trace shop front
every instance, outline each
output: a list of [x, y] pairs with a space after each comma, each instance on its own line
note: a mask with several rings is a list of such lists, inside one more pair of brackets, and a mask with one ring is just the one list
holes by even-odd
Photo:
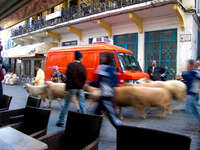
[[35, 68], [35, 67], [37, 64], [41, 64], [42, 69], [43, 68], [46, 55], [49, 49], [53, 47], [57, 47], [57, 43], [39, 43], [35, 44], [23, 46], [20, 46], [13, 48], [7, 50], [3, 52], [2, 56], [5, 58], [10, 58], [12, 59], [14, 63], [12, 64], [14, 69], [11, 71], [17, 73], [17, 75], [22, 76], [30, 77], [34, 77], [36, 73]]

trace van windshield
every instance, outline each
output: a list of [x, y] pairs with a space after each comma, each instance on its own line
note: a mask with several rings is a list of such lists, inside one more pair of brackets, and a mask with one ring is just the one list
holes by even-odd
[[137, 71], [135, 70], [139, 71], [137, 70], [141, 71], [141, 69], [138, 62], [137, 61], [134, 57], [134, 55], [127, 53], [121, 53], [123, 52], [119, 53], [118, 52], [120, 64], [123, 70], [126, 70]]

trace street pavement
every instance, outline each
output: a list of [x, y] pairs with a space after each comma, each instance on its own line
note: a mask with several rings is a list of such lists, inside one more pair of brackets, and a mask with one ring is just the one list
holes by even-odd
[[[184, 102], [180, 102], [172, 101], [172, 107], [174, 110], [172, 115], [169, 115], [164, 118], [159, 117], [160, 111], [155, 108], [151, 109], [151, 113], [148, 113], [147, 119], [142, 119], [139, 114], [138, 111], [132, 108], [123, 108], [123, 114], [125, 119], [123, 120], [124, 124], [133, 126], [142, 127], [177, 133], [186, 135], [192, 137], [191, 150], [200, 150], [200, 132], [198, 132], [200, 129], [200, 124], [196, 118], [192, 114], [184, 112]], [[100, 135], [100, 141], [99, 150], [116, 150], [116, 131], [114, 127], [109, 122], [105, 116], [104, 118]], [[4, 94], [14, 97], [11, 102], [10, 109], [16, 109], [25, 107], [28, 94], [22, 86], [3, 86]], [[63, 130], [63, 128], [56, 127], [56, 122], [59, 114], [60, 104], [56, 101], [52, 102], [51, 114], [48, 126], [48, 133], [52, 133], [59, 130]], [[91, 112], [95, 106], [87, 101], [88, 112]], [[76, 110], [75, 105], [71, 104], [68, 110]], [[156, 140], [155, 143], [156, 145]]]

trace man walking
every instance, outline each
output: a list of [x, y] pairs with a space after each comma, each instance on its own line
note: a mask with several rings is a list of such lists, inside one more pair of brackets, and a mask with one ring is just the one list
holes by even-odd
[[187, 91], [187, 92], [186, 109], [185, 107], [186, 111], [193, 113], [197, 118], [200, 122], [200, 113], [198, 109], [198, 89], [199, 89], [196, 83], [198, 82], [199, 83], [197, 80], [200, 80], [200, 73], [196, 70], [195, 69], [195, 64], [194, 60], [189, 60], [187, 64], [187, 71], [183, 72], [182, 75], [183, 79], [186, 81]]
[[70, 63], [68, 66], [66, 70], [66, 84], [67, 96], [66, 94], [64, 105], [61, 110], [59, 115], [59, 119], [56, 125], [60, 127], [63, 127], [64, 123], [64, 121], [68, 106], [71, 101], [73, 96], [77, 96], [80, 108], [81, 113], [86, 113], [85, 98], [83, 87], [85, 83], [86, 79], [86, 71], [85, 67], [81, 64], [82, 59], [82, 55], [79, 51], [75, 51], [75, 62]]
[[40, 64], [37, 64], [35, 68], [37, 72], [34, 82], [34, 85], [38, 86], [39, 85], [43, 85], [44, 84], [45, 76], [44, 71], [40, 68]]
[[115, 110], [115, 100], [113, 99], [114, 93], [115, 95], [114, 87], [116, 87], [118, 82], [117, 74], [116, 69], [112, 66], [113, 60], [113, 55], [110, 53], [105, 53], [102, 59], [104, 63], [97, 67], [96, 73], [97, 77], [97, 81], [94, 81], [90, 83], [91, 86], [95, 86], [101, 89], [101, 94], [100, 99], [96, 102], [98, 102], [98, 104], [96, 108], [94, 113], [101, 116], [102, 112], [106, 112], [106, 114], [114, 127], [116, 128], [118, 125], [122, 125], [122, 123]]

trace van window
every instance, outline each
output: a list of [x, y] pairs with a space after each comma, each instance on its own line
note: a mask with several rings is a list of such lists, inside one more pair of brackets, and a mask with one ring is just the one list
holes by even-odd
[[[102, 53], [100, 53], [100, 64], [103, 64], [103, 57], [106, 56], [104, 55], [108, 53], [106, 52]], [[113, 62], [112, 60], [112, 66], [116, 67], [116, 63], [115, 58], [113, 53], [111, 53], [112, 55], [113, 60], [112, 58]]]
[[125, 70], [132, 70], [136, 71], [137, 70], [141, 70], [141, 69], [138, 62], [137, 61], [132, 54], [126, 53], [118, 53], [119, 57], [120, 64], [124, 71]]

